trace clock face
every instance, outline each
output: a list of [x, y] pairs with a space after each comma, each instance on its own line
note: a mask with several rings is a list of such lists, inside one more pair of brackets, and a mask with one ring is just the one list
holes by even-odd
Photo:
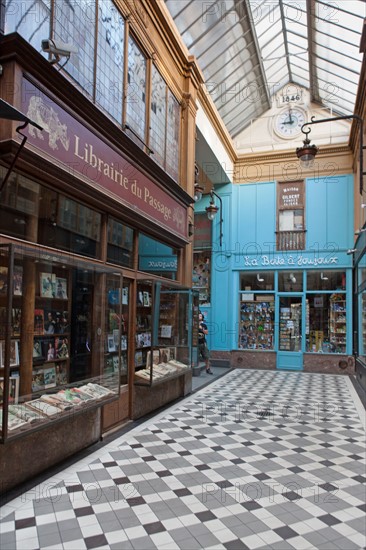
[[289, 107], [276, 116], [274, 122], [274, 131], [282, 138], [288, 139], [292, 138], [297, 135], [300, 134], [302, 125], [306, 122], [306, 116], [304, 111], [297, 107]]

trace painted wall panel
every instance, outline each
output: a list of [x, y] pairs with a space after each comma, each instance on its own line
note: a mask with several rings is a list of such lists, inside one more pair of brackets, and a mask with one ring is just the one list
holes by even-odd
[[257, 184], [256, 224], [256, 236], [257, 242], [261, 249], [261, 252], [266, 254], [275, 249], [276, 238], [276, 184], [272, 181], [271, 183]]
[[311, 179], [307, 180], [306, 191], [306, 211], [307, 249], [334, 250], [344, 250], [353, 245], [353, 175], [346, 175], [317, 179]]
[[305, 227], [307, 231], [306, 238], [306, 248], [312, 250], [324, 249], [325, 243], [327, 242], [326, 225], [325, 221], [326, 215], [326, 206], [327, 188], [326, 183], [323, 179], [319, 180], [311, 179], [306, 180], [306, 186], [305, 190], [306, 196], [305, 202], [306, 206], [305, 214], [306, 218]]
[[353, 203], [353, 178], [348, 176], [343, 176], [336, 178], [328, 178], [326, 183], [327, 187], [327, 241], [328, 244], [334, 242], [337, 249], [346, 249], [352, 244], [353, 238], [352, 232], [353, 222], [353, 213], [350, 207]]
[[244, 254], [248, 254], [268, 252], [270, 245], [269, 243], [273, 243], [275, 238], [276, 218], [276, 200], [275, 185], [273, 181], [269, 183], [261, 183], [254, 185], [250, 184], [236, 186], [235, 193], [237, 196], [236, 204], [233, 205], [233, 217], [232, 221], [233, 233], [235, 235], [234, 250], [236, 243]]

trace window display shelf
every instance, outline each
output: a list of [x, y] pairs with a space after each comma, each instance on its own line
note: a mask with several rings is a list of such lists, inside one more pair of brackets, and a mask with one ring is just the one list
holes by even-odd
[[272, 350], [274, 347], [274, 301], [246, 301], [242, 300], [240, 303], [240, 312], [239, 317], [240, 321], [239, 336], [239, 349], [251, 349]]
[[[115, 324], [116, 312], [105, 282], [113, 270], [105, 266], [96, 265], [91, 261], [76, 258], [66, 254], [46, 251], [37, 247], [1, 244], [0, 250], [0, 438], [3, 442], [12, 437], [65, 417], [67, 411], [77, 412], [118, 398], [121, 380], [119, 376], [123, 331], [121, 322]], [[113, 289], [121, 294], [122, 276], [115, 276]], [[105, 320], [100, 311], [106, 311]], [[94, 384], [94, 395], [90, 395]]]
[[331, 345], [334, 346], [335, 353], [346, 353], [346, 314], [346, 301], [343, 295], [337, 294], [331, 296], [330, 300], [329, 323], [329, 337]]
[[[137, 297], [137, 324], [144, 327], [137, 330], [135, 336], [135, 375], [134, 382], [138, 385], [153, 385], [181, 375], [191, 369], [192, 361], [191, 357], [192, 351], [192, 325], [193, 321], [192, 290], [179, 287], [170, 287], [158, 282], [153, 283], [147, 282], [138, 282]], [[139, 303], [147, 293], [150, 297], [145, 306], [139, 307]], [[198, 310], [198, 295], [196, 291], [197, 308]], [[145, 309], [144, 313], [140, 313], [141, 309]], [[142, 315], [147, 321], [142, 321]]]

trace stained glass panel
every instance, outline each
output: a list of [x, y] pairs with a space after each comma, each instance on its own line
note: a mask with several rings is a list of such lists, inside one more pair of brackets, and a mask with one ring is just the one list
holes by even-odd
[[142, 52], [132, 37], [129, 37], [128, 72], [127, 92], [126, 103], [126, 121], [140, 137], [144, 140], [145, 134], [146, 106], [146, 60]]
[[97, 72], [96, 95], [96, 103], [106, 110], [118, 123], [122, 123], [122, 102], [123, 80], [123, 63], [124, 41], [124, 19], [117, 10], [111, 0], [104, 0], [99, 3], [98, 26]]

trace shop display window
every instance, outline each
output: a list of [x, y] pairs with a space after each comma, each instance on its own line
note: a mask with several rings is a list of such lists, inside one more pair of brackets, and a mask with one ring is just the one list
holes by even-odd
[[[315, 270], [307, 272], [307, 306], [306, 347], [306, 352], [327, 353], [346, 353], [346, 296], [344, 292], [338, 292], [346, 289], [346, 275], [345, 271], [337, 270], [325, 270], [323, 271]], [[325, 292], [316, 292], [317, 290]]]
[[303, 271], [282, 271], [278, 273], [278, 290], [281, 292], [303, 292]]
[[201, 252], [194, 252], [193, 257], [193, 265], [192, 284], [193, 288], [197, 289], [199, 293], [199, 299], [200, 305], [209, 305], [210, 303], [211, 272], [211, 251], [205, 251]]
[[[96, 258], [100, 252], [101, 214], [90, 208], [78, 202], [64, 196], [21, 175], [12, 173], [1, 194], [0, 219], [0, 232], [28, 241], [86, 256]], [[6, 170], [0, 166], [0, 177], [4, 178]]]
[[[358, 358], [361, 362], [366, 363], [366, 254], [362, 253], [361, 257], [360, 257], [356, 268], [357, 278], [357, 283], [356, 287], [357, 295], [357, 326], [354, 328], [357, 334], [356, 351]], [[363, 237], [362, 245], [364, 248], [364, 237]]]
[[104, 371], [107, 373], [119, 373], [121, 385], [126, 385], [128, 381], [128, 344], [129, 304], [130, 288], [129, 284], [124, 283], [121, 292], [120, 281], [120, 277], [107, 275], [107, 291], [108, 307], [106, 307], [106, 319], [105, 358]]
[[[119, 299], [117, 305], [108, 298], [117, 293], [124, 295], [122, 278], [103, 266], [70, 255], [64, 255], [33, 247], [5, 244], [0, 246], [0, 434], [2, 441], [48, 425], [52, 422], [65, 419], [89, 408], [99, 406], [118, 398], [122, 372], [121, 358], [122, 350], [118, 345], [122, 340], [124, 329], [121, 322], [117, 322], [111, 330], [112, 313], [123, 312], [123, 305]], [[114, 355], [105, 345], [111, 333], [116, 343], [119, 361], [110, 368], [110, 356]]]
[[366, 290], [363, 290], [359, 295], [359, 324], [360, 328], [359, 333], [359, 340], [358, 344], [359, 350], [359, 355], [366, 363]]
[[306, 352], [329, 353], [346, 353], [346, 333], [347, 329], [346, 316], [346, 297], [345, 293], [316, 293], [307, 295], [308, 321], [306, 335]]
[[251, 291], [253, 290], [262, 291], [274, 290], [274, 272], [268, 271], [263, 271], [261, 272], [244, 272], [240, 274], [240, 291]]
[[112, 218], [108, 219], [107, 237], [108, 241], [107, 248], [107, 260], [112, 263], [127, 267], [132, 268], [133, 264], [133, 250], [134, 232], [131, 228]]
[[177, 288], [172, 288], [158, 282], [140, 281], [137, 288], [137, 306], [135, 360], [135, 384], [142, 385], [153, 385], [181, 375], [188, 371], [192, 366], [194, 349], [197, 345], [197, 331], [193, 330], [193, 317], [198, 314], [198, 293], [189, 289]]
[[346, 275], [345, 271], [334, 271], [326, 270], [322, 271], [316, 270], [318, 271], [309, 271], [307, 274], [307, 289], [312, 291], [317, 290], [333, 290], [333, 291], [346, 289]]
[[251, 295], [244, 293], [241, 294], [239, 317], [239, 341], [238, 345], [239, 349], [262, 350], [274, 350], [274, 318], [275, 304], [273, 295], [266, 296], [261, 294]]

